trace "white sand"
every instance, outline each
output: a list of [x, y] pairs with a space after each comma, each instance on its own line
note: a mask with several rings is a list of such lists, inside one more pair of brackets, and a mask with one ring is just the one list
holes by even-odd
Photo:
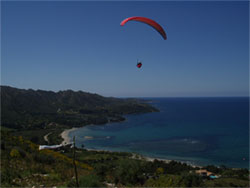
[[72, 141], [70, 137], [69, 138], [69, 133], [77, 129], [78, 128], [73, 128], [71, 129], [67, 129], [65, 130], [61, 133], [61, 137], [63, 138], [63, 140], [61, 144], [63, 145], [70, 144]]

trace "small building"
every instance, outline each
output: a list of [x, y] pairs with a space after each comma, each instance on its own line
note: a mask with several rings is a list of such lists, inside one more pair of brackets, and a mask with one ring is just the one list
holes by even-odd
[[196, 170], [195, 173], [200, 175], [204, 177], [213, 176], [215, 175], [213, 173], [208, 171], [205, 169], [199, 169], [201, 170]]

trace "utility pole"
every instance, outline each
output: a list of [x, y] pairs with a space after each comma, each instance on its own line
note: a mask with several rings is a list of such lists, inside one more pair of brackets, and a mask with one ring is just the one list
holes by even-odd
[[75, 174], [76, 180], [76, 187], [79, 187], [78, 177], [76, 164], [75, 161], [75, 135], [73, 138], [73, 162]]

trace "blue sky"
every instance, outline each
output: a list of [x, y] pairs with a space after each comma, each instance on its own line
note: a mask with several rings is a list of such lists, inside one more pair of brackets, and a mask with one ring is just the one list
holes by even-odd
[[[54, 2], [2, 2], [1, 27], [2, 50], [1, 69], [1, 84], [21, 88], [42, 89], [56, 91], [68, 89], [88, 91], [106, 96], [127, 97], [171, 97], [188, 96], [247, 96], [249, 91], [249, 2], [243, 2], [62, 2]], [[158, 22], [165, 29], [168, 39], [164, 40], [154, 29], [145, 24], [131, 21], [121, 28], [120, 21], [131, 16], [141, 16], [150, 18]], [[137, 59], [141, 60], [143, 64], [141, 69], [136, 68]]]

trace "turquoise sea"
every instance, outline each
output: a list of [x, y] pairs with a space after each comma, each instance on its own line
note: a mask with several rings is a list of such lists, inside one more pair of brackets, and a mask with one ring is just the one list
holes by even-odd
[[75, 134], [77, 147], [81, 147], [83, 143], [85, 148], [115, 151], [127, 151], [141, 154], [150, 157], [165, 159], [172, 159], [186, 162], [197, 165], [206, 165], [210, 164], [217, 165], [225, 165], [229, 167], [240, 167], [249, 168], [249, 97], [228, 97], [226, 98], [142, 98], [160, 110], [160, 112], [149, 113], [145, 114], [129, 115], [126, 116], [126, 121], [118, 123], [111, 123], [104, 125], [92, 125], [77, 129], [68, 135], [72, 138]]

